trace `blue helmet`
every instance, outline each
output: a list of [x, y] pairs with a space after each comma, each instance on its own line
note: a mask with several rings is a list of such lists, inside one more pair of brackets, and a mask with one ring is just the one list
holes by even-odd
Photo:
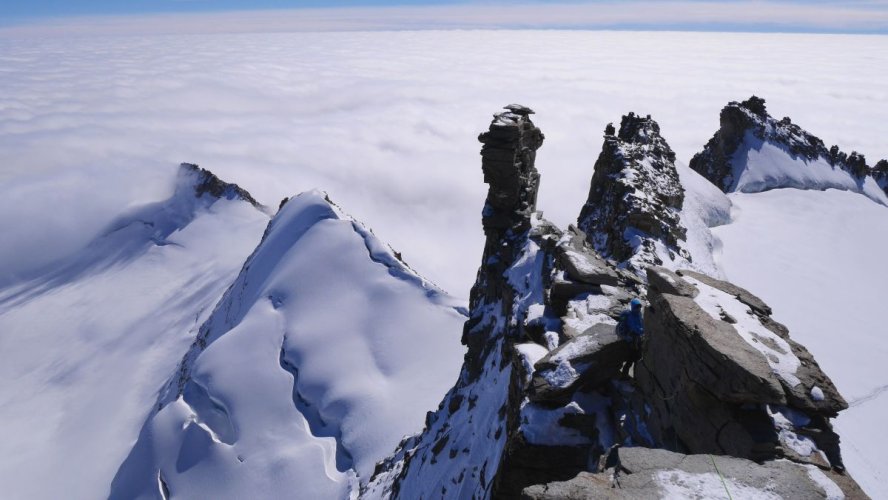
[[638, 308], [642, 306], [642, 301], [638, 298], [634, 298], [630, 301], [630, 305], [632, 309]]

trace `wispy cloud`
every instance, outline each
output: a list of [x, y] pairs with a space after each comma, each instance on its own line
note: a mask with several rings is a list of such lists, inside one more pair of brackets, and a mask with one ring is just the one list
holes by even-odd
[[815, 1], [762, 0], [740, 1], [685, 0], [635, 0], [631, 1], [495, 3], [477, 2], [443, 5], [310, 8], [202, 13], [154, 14], [122, 16], [69, 17], [37, 21], [0, 29], [0, 35], [97, 34], [295, 32], [457, 29], [626, 29], [637, 30], [742, 31], [767, 32], [888, 33], [888, 2], [880, 0], [839, 2], [831, 0]]

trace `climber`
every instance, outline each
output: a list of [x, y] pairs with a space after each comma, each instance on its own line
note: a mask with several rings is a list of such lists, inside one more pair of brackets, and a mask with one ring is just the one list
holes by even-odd
[[622, 372], [623, 376], [627, 377], [631, 368], [640, 359], [644, 332], [642, 313], [642, 304], [641, 300], [637, 298], [633, 298], [630, 303], [630, 308], [621, 314], [616, 329], [616, 334], [631, 345], [631, 353], [629, 358], [623, 367]]

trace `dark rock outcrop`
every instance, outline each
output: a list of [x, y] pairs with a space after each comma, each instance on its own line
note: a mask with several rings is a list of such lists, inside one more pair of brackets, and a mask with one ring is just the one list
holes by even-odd
[[[795, 124], [787, 117], [777, 120], [767, 113], [764, 99], [753, 96], [742, 102], [731, 102], [720, 112], [720, 128], [707, 143], [702, 151], [694, 156], [689, 164], [691, 168], [705, 177], [725, 192], [737, 191], [741, 175], [746, 166], [743, 159], [737, 156], [747, 148], [759, 149], [763, 143], [769, 143], [783, 150], [793, 159], [801, 160], [800, 168], [809, 168], [808, 163], [823, 160], [835, 169], [840, 169], [848, 173], [856, 184], [862, 186], [871, 171], [863, 155], [853, 151], [849, 154], [840, 150], [838, 146], [826, 147], [823, 141]], [[790, 175], [779, 178], [770, 178], [742, 187], [744, 191], [758, 191], [782, 187], [789, 187], [823, 189], [822, 185], [806, 186], [804, 181]], [[848, 186], [829, 186], [841, 189]]]
[[180, 163], [180, 171], [183, 173], [192, 174], [197, 177], [194, 187], [194, 193], [197, 198], [207, 194], [215, 198], [225, 198], [230, 200], [237, 199], [245, 201], [258, 208], [262, 207], [248, 192], [236, 184], [224, 182], [211, 172], [198, 166], [197, 164], [185, 163]]
[[873, 168], [871, 174], [876, 183], [882, 188], [885, 193], [888, 194], [888, 160], [883, 159], [878, 162]]
[[529, 399], [535, 402], [549, 402], [566, 404], [579, 386], [598, 387], [618, 375], [620, 369], [630, 356], [629, 344], [616, 335], [615, 326], [600, 322], [591, 327], [584, 333], [571, 339], [552, 351], [535, 364]]
[[631, 113], [623, 117], [617, 135], [606, 134], [601, 153], [596, 161], [588, 198], [578, 218], [578, 225], [595, 249], [605, 257], [612, 259], [638, 273], [647, 265], [663, 265], [663, 259], [675, 260], [678, 256], [687, 260], [691, 257], [681, 245], [686, 236], [686, 230], [679, 219], [685, 195], [675, 166], [675, 154], [660, 134], [660, 127], [650, 116], [642, 117]]

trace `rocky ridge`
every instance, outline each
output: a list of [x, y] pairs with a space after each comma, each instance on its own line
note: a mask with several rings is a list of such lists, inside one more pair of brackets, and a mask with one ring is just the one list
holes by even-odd
[[192, 163], [180, 163], [180, 175], [192, 175], [196, 178], [193, 186], [195, 196], [199, 198], [206, 194], [214, 198], [237, 199], [247, 202], [257, 208], [263, 207], [254, 199], [250, 193], [236, 184], [228, 183], [218, 178], [215, 174]]
[[[790, 187], [805, 189], [824, 189], [831, 188], [858, 191], [885, 205], [886, 184], [884, 179], [885, 166], [875, 169], [867, 165], [865, 157], [855, 151], [848, 154], [835, 145], [828, 148], [822, 140], [806, 131], [786, 117], [778, 120], [768, 114], [764, 99], [753, 96], [743, 102], [731, 102], [720, 112], [720, 128], [707, 143], [702, 151], [692, 158], [689, 166], [724, 191], [756, 192], [775, 188]], [[756, 157], [762, 165], [751, 167], [751, 157]], [[783, 166], [788, 160], [802, 165]]]
[[[578, 228], [558, 229], [534, 211], [539, 178], [534, 159], [543, 137], [524, 106], [509, 106], [482, 136], [482, 168], [490, 190], [482, 213], [486, 242], [462, 340], [469, 348], [458, 382], [428, 419], [424, 432], [403, 441], [393, 456], [380, 463], [370, 482], [362, 490], [362, 498], [589, 498], [659, 498], [695, 481], [702, 487], [716, 479], [723, 488], [746, 493], [834, 497], [836, 490], [850, 498], [866, 497], [843, 471], [838, 439], [828, 421], [848, 405], [805, 348], [791, 339], [786, 328], [773, 320], [768, 305], [743, 288], [691, 271], [672, 272], [657, 265], [656, 252], [627, 240], [626, 229], [644, 227], [646, 240], [677, 249], [683, 235], [680, 213], [683, 192], [675, 174], [674, 157], [653, 119], [627, 115], [618, 134], [609, 128]], [[645, 298], [645, 326], [649, 339], [631, 376], [622, 376], [620, 368], [632, 353], [614, 331], [622, 309], [635, 296]], [[635, 188], [651, 190], [649, 197], [635, 193]]]

